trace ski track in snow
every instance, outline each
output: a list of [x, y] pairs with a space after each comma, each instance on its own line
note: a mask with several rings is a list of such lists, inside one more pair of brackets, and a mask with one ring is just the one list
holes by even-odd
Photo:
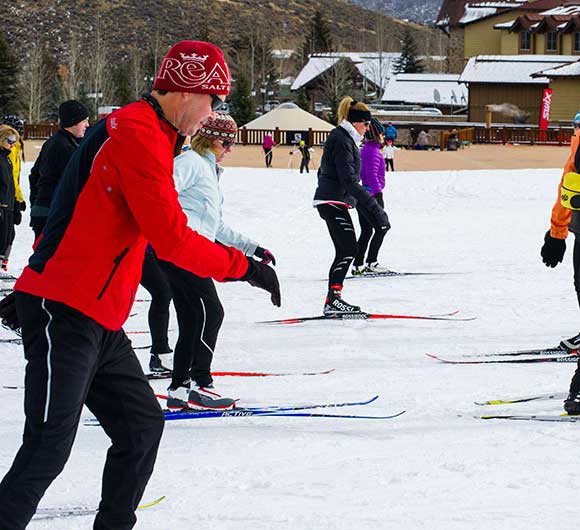
[[[221, 181], [225, 192], [224, 220], [270, 249], [277, 256], [283, 306], [275, 309], [264, 292], [241, 283], [218, 285], [226, 314], [214, 362], [214, 370], [307, 371], [337, 368], [333, 374], [315, 377], [253, 378], [218, 378], [218, 390], [247, 406], [351, 400], [381, 394], [380, 400], [352, 412], [379, 414], [408, 410], [401, 418], [385, 421], [290, 418], [236, 418], [167, 423], [154, 474], [145, 493], [144, 502], [166, 494], [166, 502], [139, 513], [138, 529], [194, 528], [198, 530], [491, 530], [543, 530], [577, 524], [576, 496], [578, 425], [480, 421], [473, 417], [491, 410], [473, 405], [473, 400], [566, 390], [575, 364], [462, 366], [442, 365], [423, 356], [429, 352], [451, 357], [461, 354], [549, 346], [578, 331], [578, 309], [572, 282], [571, 241], [563, 264], [553, 270], [542, 265], [539, 254], [561, 170], [399, 172], [387, 175], [385, 199], [392, 226], [381, 251], [381, 262], [396, 270], [461, 274], [374, 279], [345, 283], [344, 298], [374, 312], [429, 314], [460, 310], [460, 316], [478, 316], [474, 322], [375, 321], [319, 322], [286, 327], [257, 325], [255, 321], [321, 313], [326, 287], [324, 282], [333, 252], [325, 226], [311, 205], [317, 175], [284, 170], [228, 168]], [[99, 428], [81, 426], [68, 465], [46, 494], [41, 506], [97, 505], [108, 438]], [[1, 389], [3, 422], [0, 426], [0, 474], [6, 473], [19, 446], [23, 425], [23, 391]], [[19, 345], [3, 344], [3, 385], [22, 385], [25, 364]], [[24, 267], [32, 241], [27, 210], [19, 227], [11, 261], [12, 273]], [[31, 523], [32, 530], [87, 530], [92, 528], [92, 517]], [[562, 404], [556, 401], [493, 407], [493, 412], [558, 413]], [[138, 305], [139, 314], [128, 321], [125, 329], [147, 329], [145, 304]], [[149, 344], [147, 334], [132, 337], [135, 345]], [[149, 353], [140, 349], [138, 356], [146, 366]], [[24, 166], [23, 185], [27, 186], [29, 163]], [[164, 390], [167, 382], [155, 381], [155, 390]]]

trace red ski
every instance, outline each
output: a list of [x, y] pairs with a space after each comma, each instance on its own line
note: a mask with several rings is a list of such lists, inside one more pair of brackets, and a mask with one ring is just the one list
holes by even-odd
[[477, 317], [463, 318], [457, 318], [453, 316], [458, 312], [457, 311], [442, 315], [431, 315], [427, 316], [415, 315], [393, 314], [386, 314], [359, 312], [349, 313], [340, 313], [310, 317], [301, 317], [257, 322], [261, 324], [296, 324], [310, 321], [325, 320], [368, 320], [391, 319], [429, 320], [448, 321], [472, 321]]

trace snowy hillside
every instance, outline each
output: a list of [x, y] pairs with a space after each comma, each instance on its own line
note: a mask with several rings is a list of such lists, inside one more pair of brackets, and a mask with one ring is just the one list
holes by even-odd
[[435, 20], [441, 4], [441, 0], [351, 0], [351, 2], [366, 8], [380, 12], [390, 16], [426, 24], [432, 24]]
[[[398, 173], [389, 177], [385, 196], [393, 228], [386, 239], [380, 260], [395, 270], [456, 273], [449, 275], [347, 281], [344, 297], [368, 310], [396, 313], [429, 314], [460, 310], [459, 315], [478, 317], [472, 322], [423, 322], [398, 320], [375, 322], [321, 322], [283, 327], [263, 326], [259, 320], [321, 313], [332, 249], [324, 224], [311, 206], [316, 174], [300, 175], [297, 171], [228, 168], [223, 177], [225, 221], [268, 246], [277, 256], [283, 297], [282, 309], [272, 307], [265, 293], [245, 284], [219, 285], [226, 315], [214, 363], [215, 370], [304, 371], [336, 369], [331, 375], [253, 379], [220, 378], [216, 388], [248, 406], [360, 399], [380, 394], [380, 400], [352, 412], [378, 414], [408, 411], [398, 419], [383, 421], [306, 418], [233, 418], [167, 423], [158, 460], [143, 501], [166, 495], [168, 500], [139, 514], [137, 529], [266, 530], [544, 530], [577, 525], [576, 457], [580, 425], [481, 421], [473, 416], [491, 411], [473, 404], [474, 400], [567, 389], [574, 364], [447, 366], [424, 357], [429, 352], [455, 356], [467, 353], [551, 345], [578, 332], [580, 320], [572, 284], [571, 243], [564, 264], [549, 271], [538, 257], [561, 170], [464, 171]], [[100, 477], [108, 440], [99, 428], [81, 426], [68, 467], [47, 492], [41, 506], [96, 505], [99, 499]], [[23, 424], [23, 391], [1, 388], [0, 473], [4, 475], [19, 445]], [[24, 365], [20, 346], [3, 344], [2, 385], [22, 385]], [[90, 530], [93, 521], [88, 517], [31, 523], [32, 530]], [[25, 219], [18, 230], [12, 265], [16, 268], [24, 266], [32, 238]], [[560, 412], [559, 401], [496, 407], [494, 412]], [[137, 303], [125, 329], [146, 330], [146, 304]], [[147, 336], [137, 335], [134, 345], [148, 344]]]

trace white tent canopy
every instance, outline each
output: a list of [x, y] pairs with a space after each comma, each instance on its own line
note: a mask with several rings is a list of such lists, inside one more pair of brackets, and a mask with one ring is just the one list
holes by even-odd
[[310, 129], [320, 131], [328, 131], [334, 129], [333, 125], [305, 111], [293, 103], [283, 103], [276, 108], [244, 125], [245, 129], [258, 129], [273, 130], [278, 127], [281, 130], [298, 131], [302, 131]]

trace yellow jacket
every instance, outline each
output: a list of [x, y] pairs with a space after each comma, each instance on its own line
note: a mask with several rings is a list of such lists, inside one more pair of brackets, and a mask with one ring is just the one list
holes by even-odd
[[570, 172], [578, 172], [579, 168], [575, 168], [575, 155], [580, 143], [580, 129], [577, 129], [571, 141], [570, 155], [565, 165], [561, 180], [558, 186], [558, 192], [556, 201], [552, 209], [550, 235], [555, 238], [560, 239], [565, 239], [568, 234], [568, 226], [571, 220], [572, 215], [572, 211], [562, 206], [560, 202], [561, 190], [564, 175]]
[[12, 164], [13, 170], [13, 176], [15, 188], [15, 195], [16, 201], [21, 202], [25, 201], [20, 185], [21, 162], [23, 158], [23, 146], [21, 142], [22, 141], [18, 141], [11, 150], [9, 157]]

